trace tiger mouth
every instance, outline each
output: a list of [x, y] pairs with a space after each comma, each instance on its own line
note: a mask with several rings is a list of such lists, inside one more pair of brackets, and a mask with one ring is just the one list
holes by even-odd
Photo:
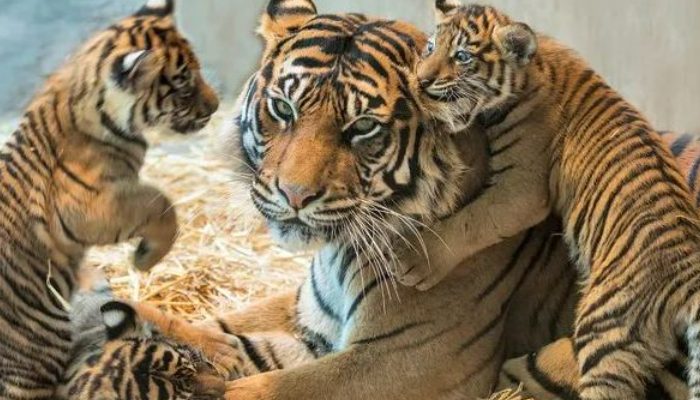
[[207, 115], [209, 116], [201, 117], [196, 119], [181, 123], [177, 123], [173, 125], [173, 129], [178, 133], [183, 134], [190, 134], [195, 133], [203, 129], [209, 123], [211, 119], [211, 115]]

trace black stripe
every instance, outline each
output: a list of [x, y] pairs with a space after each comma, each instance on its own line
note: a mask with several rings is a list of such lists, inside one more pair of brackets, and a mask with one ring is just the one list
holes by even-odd
[[321, 310], [326, 316], [335, 321], [340, 322], [341, 318], [326, 302], [323, 298], [318, 287], [316, 278], [315, 269], [316, 260], [312, 261], [311, 272], [311, 281], [312, 291], [317, 304]]
[[59, 160], [57, 164], [60, 169], [72, 180], [80, 186], [89, 191], [94, 193], [98, 192], [98, 189], [90, 185], [81, 179], [74, 173], [66, 167], [64, 163]]
[[685, 150], [693, 138], [691, 135], [685, 134], [679, 138], [672, 143], [670, 147], [673, 155], [677, 157]]
[[359, 344], [357, 345], [367, 344], [391, 338], [399, 335], [411, 329], [421, 326], [425, 325], [433, 322], [411, 322], [386, 333], [376, 335], [362, 339], [354, 341], [353, 344]]
[[475, 297], [478, 302], [480, 302], [492, 292], [500, 283], [505, 282], [505, 278], [513, 269], [517, 264], [523, 251], [525, 250], [532, 237], [532, 229], [529, 229], [526, 233], [515, 251], [511, 256], [509, 261], [506, 265], [485, 289]]
[[69, 238], [70, 240], [83, 246], [87, 246], [87, 242], [84, 241], [78, 238], [76, 234], [68, 227], [65, 221], [62, 216], [60, 211], [56, 207], [56, 214], [58, 217], [61, 227], [64, 232], [65, 236]]
[[539, 369], [536, 363], [535, 354], [531, 354], [527, 356], [527, 370], [537, 382], [540, 386], [564, 400], [580, 400], [579, 396], [573, 388], [561, 385], [550, 379], [548, 375]]
[[101, 124], [117, 137], [121, 138], [121, 139], [130, 143], [135, 144], [144, 149], [148, 148], [145, 140], [137, 136], [131, 135], [118, 126], [116, 124], [104, 111], [100, 111], [100, 116]]
[[239, 339], [243, 345], [244, 350], [249, 358], [260, 372], [266, 372], [271, 370], [271, 369], [266, 360], [261, 356], [247, 337], [242, 335], [234, 335]]
[[351, 305], [347, 313], [345, 320], [346, 322], [349, 321], [357, 310], [359, 306], [369, 293], [371, 293], [377, 286], [388, 278], [386, 274], [374, 279], [374, 280], [364, 287], [354, 300]]

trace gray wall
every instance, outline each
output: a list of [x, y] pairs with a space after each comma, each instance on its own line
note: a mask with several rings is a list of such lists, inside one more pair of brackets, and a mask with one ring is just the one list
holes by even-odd
[[[658, 128], [700, 131], [700, 4], [700, 0], [491, 0], [492, 4], [503, 7], [515, 17], [529, 23], [538, 30], [552, 35], [580, 51], [602, 74], [632, 102], [646, 112]], [[0, 128], [3, 118], [18, 116], [25, 103], [47, 74], [54, 70], [72, 49], [92, 32], [139, 7], [146, 0], [0, 0]], [[235, 95], [245, 77], [252, 72], [257, 64], [261, 43], [253, 33], [259, 16], [268, 0], [176, 0], [178, 4], [178, 19], [184, 31], [191, 37], [206, 67], [206, 74], [229, 98]], [[411, 21], [427, 31], [432, 28], [432, 0], [316, 0], [320, 12], [359, 12]]]
[[[536, 29], [554, 36], [576, 49], [631, 102], [642, 109], [659, 128], [700, 132], [700, 25], [700, 0], [491, 0], [491, 4], [502, 7], [514, 17], [528, 23]], [[206, 63], [215, 70], [227, 94], [233, 95], [247, 75], [255, 68], [261, 45], [253, 33], [266, 0], [193, 0], [180, 2], [179, 22], [193, 39]], [[320, 12], [361, 12], [411, 21], [427, 31], [432, 27], [432, 0], [316, 0]]]

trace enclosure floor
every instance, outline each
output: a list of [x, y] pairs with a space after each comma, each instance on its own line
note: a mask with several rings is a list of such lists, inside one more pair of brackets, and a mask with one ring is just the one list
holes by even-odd
[[[105, 271], [118, 296], [133, 300], [148, 301], [169, 310], [194, 319], [201, 319], [216, 313], [237, 309], [259, 298], [293, 289], [302, 280], [309, 259], [308, 255], [290, 253], [274, 245], [265, 230], [264, 223], [248, 198], [248, 191], [242, 181], [246, 178], [234, 176], [231, 155], [226, 152], [219, 134], [222, 116], [218, 115], [206, 129], [195, 137], [189, 137], [178, 140], [151, 138], [156, 144], [150, 149], [142, 175], [143, 179], [163, 189], [174, 202], [178, 215], [180, 231], [177, 242], [169, 255], [148, 273], [140, 273], [131, 268], [130, 257], [135, 243], [97, 248], [90, 251], [85, 264], [85, 268], [96, 268]], [[230, 113], [230, 107], [221, 107]]]

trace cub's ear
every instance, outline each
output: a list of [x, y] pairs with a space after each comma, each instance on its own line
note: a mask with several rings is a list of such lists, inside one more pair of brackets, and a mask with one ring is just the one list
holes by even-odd
[[106, 329], [108, 340], [114, 340], [137, 333], [136, 332], [138, 327], [136, 310], [128, 304], [120, 301], [109, 301], [100, 308], [104, 325]]
[[137, 16], [145, 16], [149, 15], [162, 17], [171, 16], [174, 14], [174, 0], [147, 0], [145, 5], [134, 15]]
[[507, 62], [523, 66], [528, 64], [537, 51], [537, 37], [533, 30], [527, 25], [523, 23], [513, 23], [508, 25], [502, 26], [495, 28], [492, 37], [497, 47], [500, 51], [503, 57]]
[[275, 45], [278, 41], [297, 30], [303, 25], [317, 15], [317, 10], [313, 0], [270, 0], [266, 9], [262, 15], [258, 32], [265, 40], [268, 49]]
[[153, 51], [147, 50], [136, 50], [117, 57], [113, 65], [112, 72], [112, 77], [118, 86], [124, 89], [132, 88], [137, 89], [149, 85], [160, 72], [160, 65], [158, 56]]
[[454, 15], [461, 6], [460, 0], [435, 0], [435, 13], [436, 21], [439, 23], [443, 22], [446, 19]]

